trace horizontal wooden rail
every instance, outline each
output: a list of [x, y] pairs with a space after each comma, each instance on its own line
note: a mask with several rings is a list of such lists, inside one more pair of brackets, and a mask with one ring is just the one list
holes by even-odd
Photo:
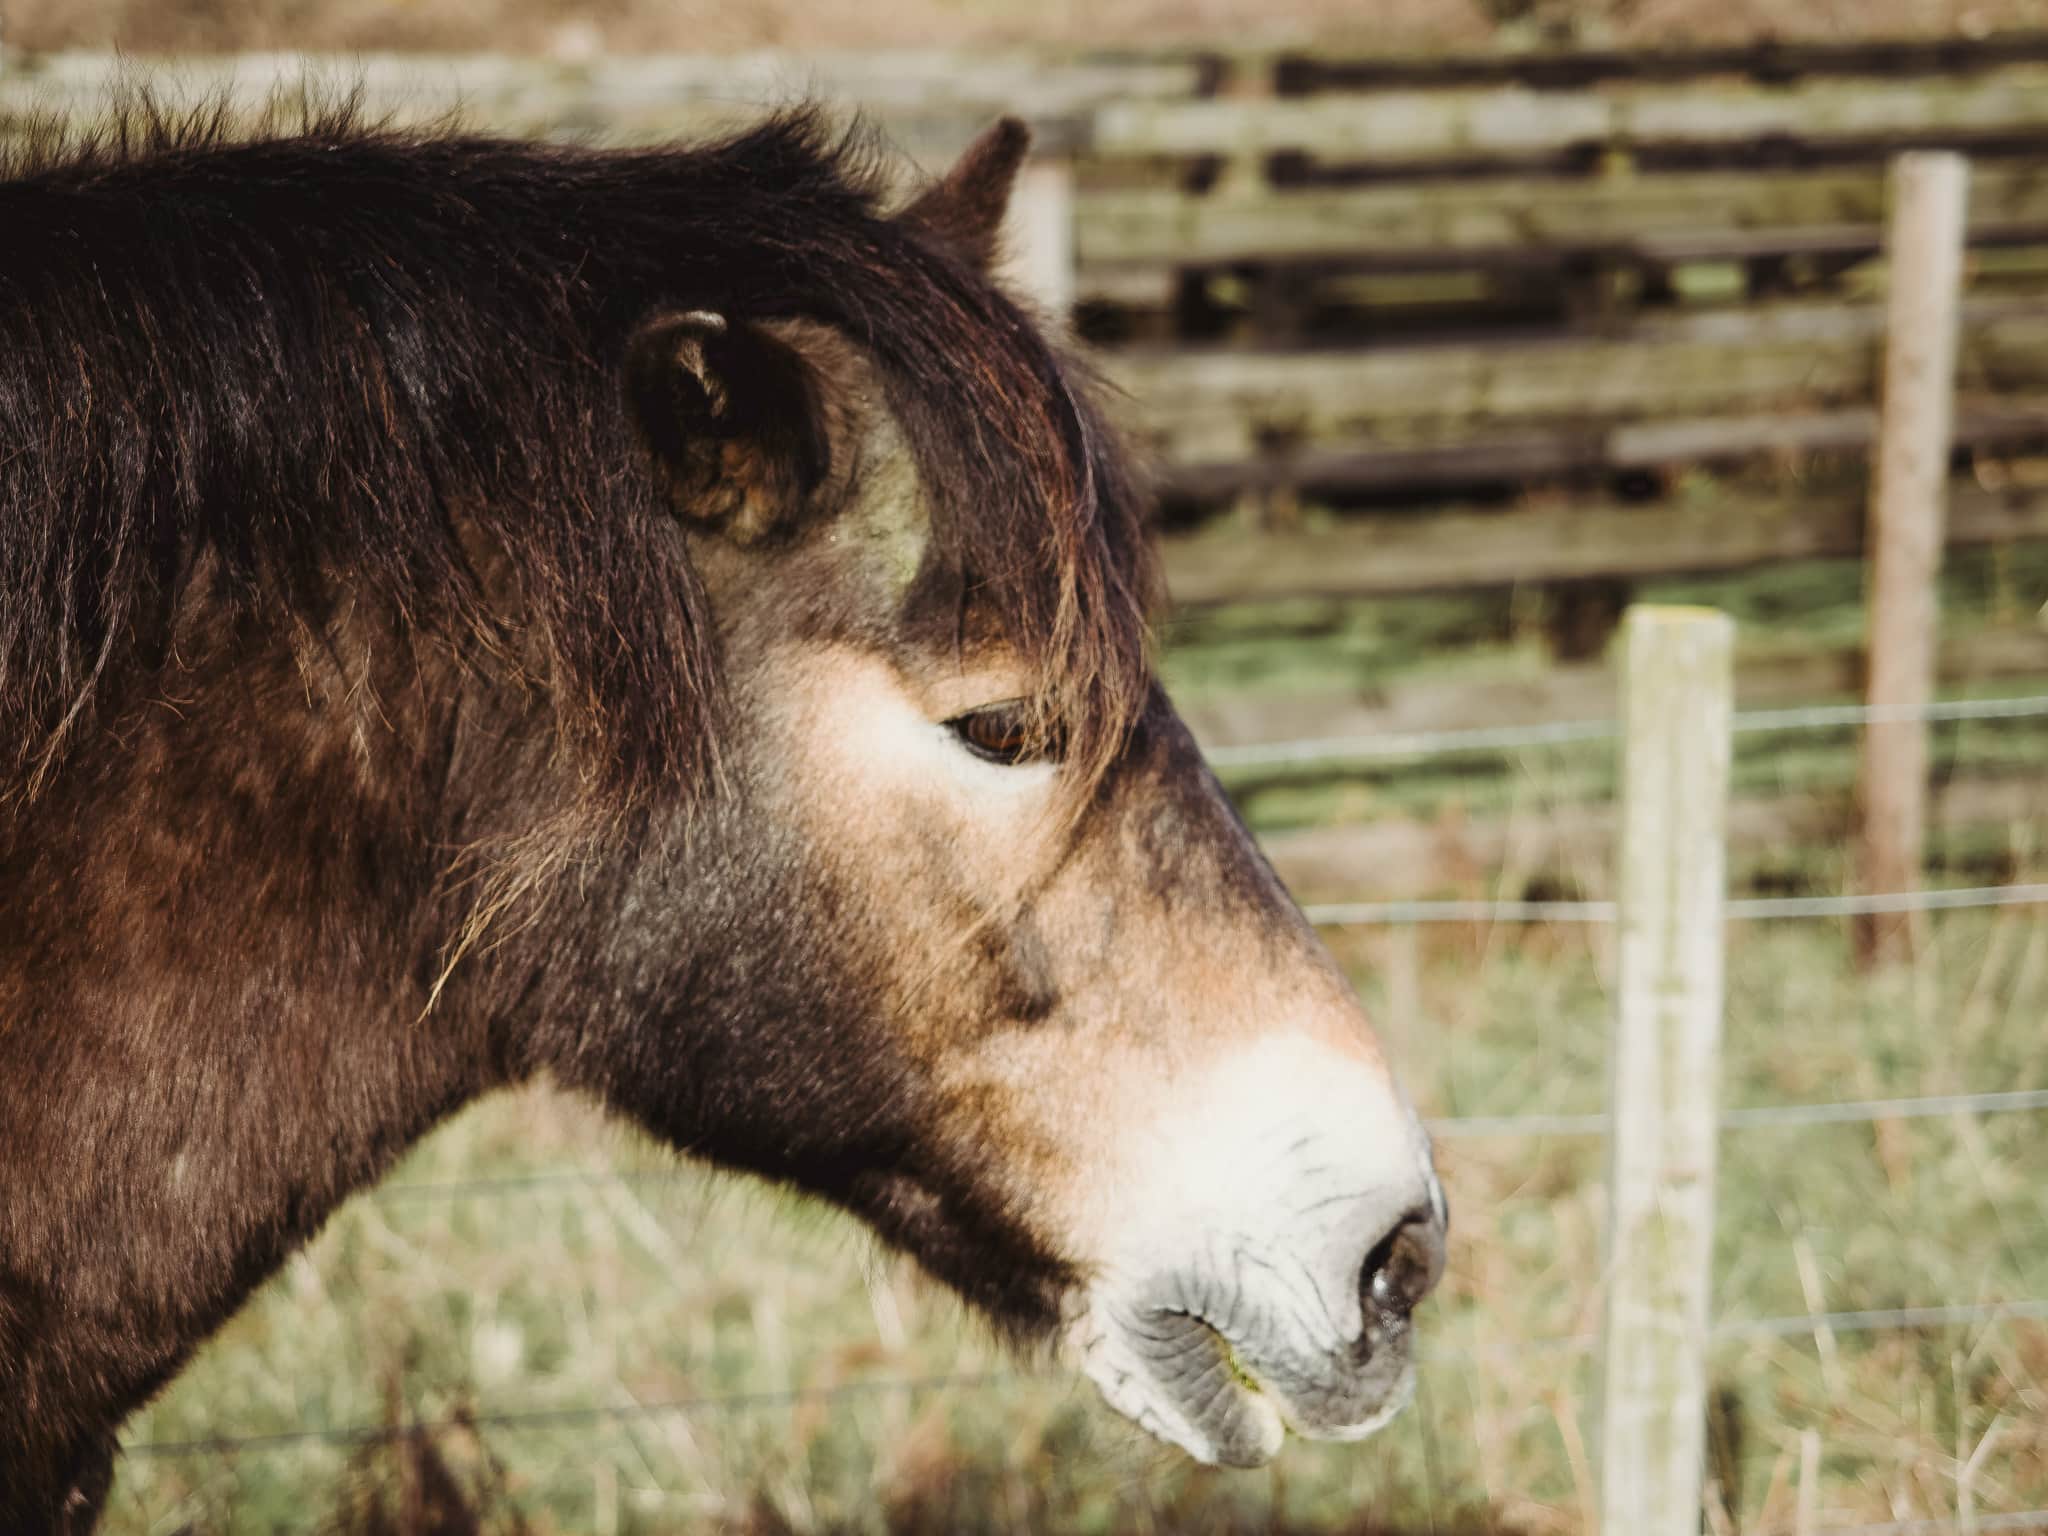
[[[1837, 410], [1763, 412], [1751, 415], [1608, 424], [1567, 422], [1530, 426], [1493, 424], [1430, 443], [1367, 447], [1265, 445], [1258, 454], [1230, 460], [1209, 456], [1225, 439], [1213, 439], [1193, 462], [1166, 462], [1160, 471], [1165, 489], [1192, 500], [1216, 501], [1243, 490], [1365, 491], [1503, 483], [1602, 471], [1652, 470], [1747, 460], [1774, 454], [1864, 452], [1876, 441], [1877, 418], [1874, 406]], [[2048, 397], [2014, 397], [1988, 403], [1966, 401], [1958, 410], [1955, 439], [1958, 446], [1998, 449], [2037, 448], [2048, 438]]]
[[[1541, 443], [1553, 459], [1635, 466], [1734, 456], [1752, 446], [1853, 446], [1869, 441], [1869, 419], [1841, 411], [1875, 401], [1885, 320], [1881, 307], [1832, 304], [1754, 308], [1690, 319], [1642, 322], [1621, 335], [1577, 335], [1537, 341], [1498, 338], [1333, 352], [1198, 350], [1122, 354], [1106, 363], [1113, 380], [1136, 402], [1133, 420], [1165, 463], [1193, 488], [1205, 468], [1237, 466], [1278, 459], [1283, 477], [1315, 465], [1285, 465], [1289, 455], [1346, 450], [1309, 479], [1420, 479], [1418, 457], [1445, 448], [1455, 457], [1504, 449], [1509, 474], [1541, 472], [1526, 457]], [[1966, 311], [1959, 386], [1976, 413], [1970, 429], [1982, 440], [2048, 428], [2048, 315], [2037, 298], [1979, 300]], [[1805, 437], [1798, 424], [1802, 414], [1830, 412]], [[1385, 476], [1371, 473], [1379, 455], [1391, 459]]]
[[[1788, 71], [1816, 76], [1791, 87], [1727, 83], [1745, 54], [1582, 55], [1420, 60], [1378, 62], [1378, 71], [1327, 93], [1358, 67], [1336, 58], [1171, 49], [1120, 53], [1033, 49], [757, 50], [731, 55], [608, 55], [572, 60], [502, 56], [257, 54], [118, 59], [105, 53], [10, 54], [0, 75], [0, 123], [38, 110], [92, 117], [117, 82], [145, 75], [175, 99], [223, 98], [247, 114], [315, 85], [358, 88], [371, 111], [418, 123], [456, 111], [478, 128], [546, 136], [595, 134], [628, 143], [712, 133], [804, 96], [867, 112], [915, 151], [945, 152], [997, 112], [1016, 112], [1036, 122], [1044, 148], [1088, 150], [1100, 157], [1254, 154], [1286, 150], [1379, 164], [1497, 156], [1525, 158], [1598, 147], [1868, 142], [1874, 154], [1901, 141], [2025, 140], [2048, 132], [2048, 46], [2002, 38], [1973, 49], [1913, 49], [1894, 62], [1909, 78], [1831, 79], [1823, 56], [1771, 65], [1759, 54], [1754, 75], [1780, 83]], [[1277, 68], [1285, 91], [1316, 87], [1327, 94], [1254, 98], [1208, 96], [1213, 80]], [[1533, 90], [1513, 84], [1515, 70], [1580, 69], [1587, 83], [1635, 76], [1659, 84]], [[1430, 89], [1463, 69], [1473, 86]], [[1668, 80], [1695, 70], [1700, 78], [1679, 91]]]
[[573, 60], [497, 55], [254, 53], [160, 57], [83, 52], [9, 55], [0, 79], [9, 106], [31, 91], [54, 101], [96, 107], [108, 85], [136, 75], [172, 83], [188, 95], [224, 92], [245, 108], [259, 107], [272, 90], [296, 90], [309, 76], [360, 86], [372, 107], [417, 103], [427, 111], [466, 101], [482, 112], [545, 113], [562, 106], [571, 117], [628, 112], [658, 103], [710, 102], [743, 109], [808, 94], [851, 105], [906, 109], [966, 103], [1052, 115], [1135, 98], [1191, 96], [1204, 79], [1204, 63], [1191, 55], [986, 48], [904, 50], [757, 50], [732, 54], [604, 54]]
[[[1205, 749], [1235, 748], [1301, 740], [1389, 737], [1442, 732], [1480, 725], [1502, 729], [1603, 718], [1613, 708], [1612, 670], [1603, 663], [1556, 663], [1530, 671], [1485, 678], [1401, 677], [1348, 689], [1249, 690], [1177, 698], [1176, 704]], [[1738, 704], [1746, 710], [1860, 696], [1864, 686], [1864, 658], [1860, 647], [1739, 655], [1735, 683]], [[2048, 630], [2004, 628], [1947, 636], [1938, 651], [1936, 674], [1942, 692], [2048, 676]]]
[[[1610, 861], [1617, 818], [1613, 804], [1546, 804], [1526, 814], [1429, 822], [1391, 817], [1349, 825], [1267, 833], [1261, 845], [1289, 889], [1303, 902], [1362, 899], [1497, 887], [1503, 869], [1524, 878], [1574, 876], [1599, 886]], [[1852, 823], [1852, 794], [1826, 798], [1810, 793], [1734, 802], [1727, 823], [1731, 870], [1739, 876], [1798, 850], [1845, 845]], [[2035, 777], [1960, 779], [1943, 786], [1934, 799], [1931, 824], [1938, 838], [1955, 837], [1979, 828], [2048, 818], [2048, 781]]]
[[[884, 111], [967, 105], [1052, 119], [1112, 104], [1202, 98], [1218, 79], [1270, 78], [1282, 108], [1310, 95], [1410, 92], [1433, 97], [1495, 86], [1560, 100], [1598, 84], [1625, 94], [1634, 81], [1664, 86], [1659, 110], [1682, 97], [1736, 98], [1747, 89], [1774, 123], [1830, 88], [1849, 88], [1907, 128], [1918, 111], [1928, 123], [1967, 126], [1971, 108], [1921, 105], [1887, 94], [1901, 88], [1938, 102], [2023, 81], [2026, 66], [2048, 64], [2048, 31], [1992, 36], [1623, 51], [1598, 49], [1348, 56], [1340, 49], [1294, 50], [1165, 47], [1138, 51], [1034, 48], [759, 49], [727, 54], [600, 55], [582, 60], [495, 55], [250, 53], [237, 55], [117, 56], [102, 52], [8, 53], [0, 78], [0, 108], [18, 110], [30, 85], [47, 105], [95, 110], [109, 81], [139, 71], [182, 79], [193, 91], [220, 92], [253, 108], [273, 89], [294, 90], [306, 75], [361, 83], [375, 107], [439, 111], [458, 101], [533, 130], [692, 103], [715, 103], [744, 110], [805, 93]], [[1104, 142], [1117, 143], [1130, 129], [1110, 126]], [[1822, 117], [1857, 108], [1817, 106]], [[1368, 146], [1376, 157], [1393, 157], [1392, 147]], [[1771, 94], [1730, 81], [1765, 82]]]
[[[1885, 169], [1877, 163], [1864, 167], [1778, 172], [1665, 172], [1562, 178], [1490, 177], [1345, 188], [1276, 189], [1254, 186], [1214, 193], [1084, 187], [1077, 195], [1077, 248], [1081, 297], [1127, 282], [1115, 269], [1310, 262], [1368, 269], [1544, 261], [1587, 252], [1628, 255], [1651, 261], [1725, 259], [1786, 253], [1858, 253], [1878, 249], [1887, 202]], [[1970, 224], [1972, 241], [2048, 239], [2048, 166], [1992, 164], [1973, 179]]]
[[802, 91], [880, 106], [966, 101], [1051, 117], [1110, 101], [1207, 96], [1217, 80], [1270, 80], [1279, 99], [1322, 93], [1517, 87], [1548, 93], [1640, 81], [1717, 91], [1736, 80], [1799, 88], [1806, 82], [1857, 77], [1874, 88], [1895, 81], [1963, 84], [2032, 64], [2048, 64], [2048, 30], [1968, 38], [1959, 36], [1637, 49], [1582, 48], [1411, 54], [1348, 54], [1343, 48], [1187, 47], [1094, 50], [1028, 46], [983, 48], [759, 49], [720, 54], [605, 55], [560, 59], [492, 55], [259, 53], [154, 57], [83, 51], [38, 54], [9, 51], [0, 78], [35, 81], [77, 101], [125, 70], [170, 71], [210, 90], [224, 84], [250, 102], [270, 85], [294, 86], [308, 65], [330, 78], [361, 78], [380, 105], [402, 92], [543, 104], [550, 98], [583, 107], [612, 96], [627, 103], [652, 97], [757, 102]]
[[1096, 110], [1091, 146], [1097, 154], [1183, 157], [1297, 152], [1324, 160], [1412, 165], [1434, 161], [1530, 160], [1592, 150], [1651, 152], [1666, 146], [1746, 148], [1764, 140], [1776, 145], [1865, 146], [1874, 159], [1901, 142], [2048, 141], [2048, 68], [2032, 65], [1979, 75], [1914, 80], [1812, 81], [1791, 88], [1703, 83], [1682, 91], [1660, 84], [1546, 92], [1523, 89], [1401, 90], [1275, 99], [1109, 101]]
[[[2000, 32], [1980, 38], [1956, 35], [1816, 41], [1767, 40], [1747, 43], [1641, 49], [1572, 48], [1424, 54], [1348, 53], [1342, 47], [1322, 47], [1313, 52], [1285, 51], [1261, 62], [1283, 94], [1303, 94], [1321, 91], [1508, 85], [1550, 90], [1579, 88], [1602, 82], [1655, 81], [1678, 86], [1713, 77], [1783, 83], [1815, 77], [1859, 76], [1878, 79], [1943, 74], [1970, 74], [2009, 65], [2048, 62], [2048, 30]], [[1223, 56], [1218, 61], [1244, 70], [1255, 56]]]
[[[1726, 496], [1639, 505], [1601, 502], [1504, 510], [1358, 516], [1335, 528], [1283, 533], [1217, 532], [1169, 539], [1163, 544], [1169, 590], [1177, 604], [1202, 604], [1292, 596], [1368, 596], [1597, 577], [1632, 577], [1741, 569], [1778, 560], [1859, 556], [1864, 548], [1864, 496], [1860, 491], [1826, 494], [1797, 490], [1753, 498]], [[1955, 490], [1950, 504], [1948, 542], [1954, 547], [2048, 538], [2048, 489], [2018, 487], [1994, 491], [1968, 485]]]
[[261, 54], [153, 59], [90, 53], [8, 55], [0, 76], [0, 130], [35, 113], [57, 113], [86, 123], [105, 112], [111, 90], [139, 78], [170, 103], [222, 100], [241, 115], [256, 116], [276, 101], [357, 91], [369, 113], [411, 125], [455, 116], [477, 130], [541, 137], [600, 137], [610, 142], [637, 143], [711, 135], [753, 121], [771, 108], [813, 98], [840, 112], [860, 108], [915, 156], [948, 156], [998, 113], [1015, 112], [1035, 121], [1042, 151], [1075, 147], [1086, 136], [1086, 115], [1105, 102], [1193, 96], [1208, 67], [1193, 55], [1048, 54], [1037, 50], [902, 50], [853, 52], [764, 50], [734, 55], [609, 55], [575, 61], [490, 56]]

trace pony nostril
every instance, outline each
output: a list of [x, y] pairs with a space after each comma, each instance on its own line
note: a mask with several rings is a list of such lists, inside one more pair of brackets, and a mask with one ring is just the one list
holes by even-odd
[[1361, 1292], [1376, 1312], [1405, 1318], [1436, 1284], [1445, 1262], [1445, 1232], [1432, 1210], [1420, 1209], [1408, 1213], [1368, 1254], [1360, 1276]]

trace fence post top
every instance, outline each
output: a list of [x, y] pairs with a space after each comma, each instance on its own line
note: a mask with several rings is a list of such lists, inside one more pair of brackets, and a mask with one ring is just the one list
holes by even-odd
[[1959, 151], [1950, 149], [1912, 149], [1900, 152], [1895, 161], [1896, 166], [1903, 170], [1956, 174], [1967, 174], [1968, 156]]
[[1636, 604], [1628, 609], [1628, 622], [1633, 626], [1686, 627], [1696, 626], [1732, 630], [1733, 620], [1721, 610], [1703, 605], [1674, 605]]

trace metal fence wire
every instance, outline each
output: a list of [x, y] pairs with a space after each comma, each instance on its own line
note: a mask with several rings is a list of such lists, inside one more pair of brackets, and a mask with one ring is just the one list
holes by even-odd
[[[497, 1408], [402, 1424], [366, 1424], [127, 1444], [123, 1454], [139, 1459], [184, 1460], [286, 1452], [312, 1446], [364, 1447], [439, 1431], [488, 1429], [509, 1432], [571, 1429], [677, 1415], [730, 1414], [898, 1394], [1000, 1390], [1031, 1379], [1032, 1372], [1011, 1369], [855, 1381], [808, 1387], [566, 1407]], [[1504, 752], [1619, 739], [1618, 721], [1592, 720], [1496, 728], [1317, 739], [1217, 749], [1208, 754], [1219, 767], [1240, 768], [1359, 763], [1468, 752]], [[1828, 1334], [1923, 1331], [1984, 1326], [2007, 1320], [2048, 1321], [2048, 1297], [1721, 1320], [1709, 1332], [1721, 1344]], [[1823, 1125], [2048, 1111], [2048, 1088], [1828, 1102], [1770, 1104], [1727, 1109], [1718, 1118], [1723, 1133]], [[1730, 920], [1791, 920], [2048, 905], [2048, 882], [1866, 894], [1730, 899], [1723, 908]], [[1304, 910], [1321, 927], [1518, 923], [1613, 924], [1619, 915], [1613, 901], [1391, 901], [1314, 904]], [[1941, 700], [1911, 711], [1844, 705], [1737, 713], [1731, 722], [1738, 733], [1843, 729], [1916, 717], [1932, 722], [1993, 721], [2048, 716], [2048, 694], [2004, 699]], [[370, 1192], [370, 1199], [389, 1204], [519, 1198], [607, 1185], [660, 1185], [691, 1177], [684, 1168], [573, 1170], [385, 1185]], [[1439, 1140], [1604, 1135], [1610, 1123], [1606, 1113], [1440, 1117], [1428, 1122]], [[1423, 1359], [1507, 1358], [1538, 1353], [1588, 1353], [1600, 1345], [1597, 1334], [1519, 1341], [1484, 1351], [1426, 1345]], [[1952, 1520], [1912, 1519], [1815, 1528], [1828, 1536], [1940, 1536], [1957, 1528]], [[2048, 1509], [1973, 1516], [1971, 1529], [1985, 1533], [2048, 1530]]]
[[[1606, 718], [1580, 721], [1542, 722], [1521, 725], [1301, 739], [1276, 743], [1213, 747], [1205, 754], [1213, 766], [1224, 768], [1298, 767], [1386, 761], [1473, 752], [1508, 752], [1618, 740], [1622, 732], [1619, 720]], [[1736, 712], [1730, 726], [1736, 735], [1849, 728], [1921, 720], [1936, 724], [2048, 717], [2048, 694], [2004, 698], [1937, 700], [1915, 710], [1865, 705], [1831, 705]]]

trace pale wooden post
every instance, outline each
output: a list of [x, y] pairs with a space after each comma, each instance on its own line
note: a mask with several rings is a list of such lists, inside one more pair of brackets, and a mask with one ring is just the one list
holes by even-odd
[[1712, 610], [1642, 606], [1625, 618], [1621, 715], [1624, 732], [1618, 890], [1616, 1013], [1611, 1050], [1607, 1306], [1603, 1342], [1602, 1529], [1609, 1536], [1697, 1536], [1700, 1524], [1706, 1394], [1707, 1309], [1712, 1255], [1723, 958], [1724, 834], [1730, 754], [1733, 624]]
[[[1870, 561], [1867, 591], [1868, 702], [1876, 713], [1865, 732], [1860, 769], [1860, 885], [1867, 892], [1905, 891], [1921, 881], [1928, 787], [1928, 728], [1920, 714], [1932, 696], [1938, 634], [1938, 579], [1943, 549], [1969, 168], [1960, 154], [1905, 153], [1894, 163], [1889, 233], [1890, 283], [1880, 439], [1870, 516]], [[1866, 962], [1911, 958], [1918, 933], [1909, 915], [1885, 915], [1859, 920], [1857, 950]]]
[[1071, 167], [1065, 160], [1030, 161], [1021, 171], [1011, 197], [1004, 236], [1005, 261], [1003, 276], [1063, 328], [1069, 323], [1076, 293], [1073, 181]]

